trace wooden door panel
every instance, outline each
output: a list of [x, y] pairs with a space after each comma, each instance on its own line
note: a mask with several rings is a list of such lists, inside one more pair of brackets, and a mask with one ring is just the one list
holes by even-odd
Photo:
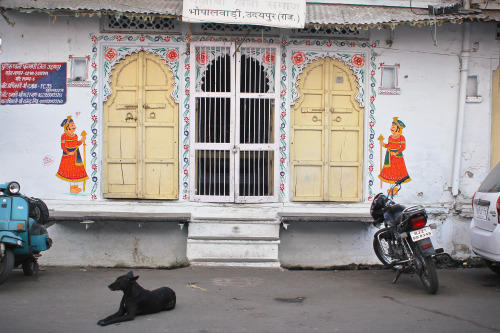
[[135, 163], [108, 163], [107, 169], [108, 173], [108, 180], [110, 188], [110, 191], [118, 193], [136, 193], [137, 169]]
[[296, 129], [294, 134], [293, 147], [295, 159], [293, 159], [299, 163], [306, 161], [315, 161], [321, 163], [323, 159], [323, 151], [322, 147], [323, 137], [323, 129]]
[[128, 159], [136, 161], [137, 157], [137, 143], [137, 132], [135, 127], [109, 127], [108, 132], [108, 142], [107, 157], [112, 160], [117, 159]]
[[152, 159], [169, 160], [172, 164], [176, 156], [176, 151], [171, 142], [176, 142], [177, 134], [174, 127], [158, 127], [148, 126], [146, 129], [146, 134], [145, 138], [148, 143], [145, 150], [145, 159]]
[[330, 135], [329, 152], [330, 162], [358, 162], [360, 157], [358, 151], [359, 143], [359, 135], [358, 131], [331, 131]]
[[329, 185], [329, 200], [340, 201], [349, 201], [358, 200], [359, 194], [360, 185], [358, 176], [360, 167], [356, 165], [350, 166], [331, 166], [329, 172], [329, 176], [330, 180]]
[[308, 201], [309, 200], [314, 201], [318, 200], [322, 200], [323, 196], [323, 169], [322, 165], [296, 165], [294, 169], [295, 170], [294, 175], [293, 183], [295, 190], [295, 195], [294, 197], [298, 200]]
[[172, 196], [176, 195], [177, 186], [176, 177], [177, 171], [174, 167], [174, 163], [147, 163], [145, 170], [145, 193], [146, 198], [155, 198], [168, 196]]

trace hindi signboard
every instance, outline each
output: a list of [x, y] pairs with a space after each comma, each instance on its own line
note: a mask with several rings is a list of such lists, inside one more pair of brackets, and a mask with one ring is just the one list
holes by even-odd
[[36, 104], [64, 104], [66, 101], [66, 78], [67, 66], [65, 62], [62, 63], [1, 63], [1, 93], [0, 104], [5, 105]]
[[269, 26], [288, 28], [304, 28], [306, 11], [306, 0], [203, 0], [183, 0], [183, 21], [196, 23], [203, 22], [210, 22], [232, 24], [241, 24]]

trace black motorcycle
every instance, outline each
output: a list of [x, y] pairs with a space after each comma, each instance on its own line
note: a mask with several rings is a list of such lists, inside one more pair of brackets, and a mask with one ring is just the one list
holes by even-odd
[[393, 202], [394, 192], [400, 189], [404, 179], [395, 183], [389, 191], [389, 196], [380, 193], [375, 196], [370, 209], [370, 213], [374, 220], [373, 224], [378, 227], [383, 223], [384, 227], [374, 234], [373, 247], [376, 255], [386, 268], [392, 268], [397, 272], [393, 283], [397, 282], [402, 273], [417, 274], [420, 278], [427, 291], [431, 294], [435, 294], [438, 289], [438, 278], [434, 260], [436, 255], [443, 252], [442, 248], [435, 250], [431, 241], [432, 231], [436, 227], [434, 223], [427, 226], [427, 213], [422, 205], [407, 207]]

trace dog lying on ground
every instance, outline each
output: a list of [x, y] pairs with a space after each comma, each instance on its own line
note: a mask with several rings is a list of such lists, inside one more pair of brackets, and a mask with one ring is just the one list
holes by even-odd
[[118, 277], [115, 282], [109, 285], [108, 288], [113, 291], [121, 290], [124, 294], [120, 304], [119, 311], [97, 322], [98, 325], [104, 326], [115, 323], [133, 320], [136, 315], [150, 314], [162, 311], [166, 311], [174, 309], [176, 302], [176, 295], [174, 291], [167, 287], [160, 288], [150, 291], [143, 288], [136, 282], [139, 276], [134, 277], [131, 271], [128, 274]]

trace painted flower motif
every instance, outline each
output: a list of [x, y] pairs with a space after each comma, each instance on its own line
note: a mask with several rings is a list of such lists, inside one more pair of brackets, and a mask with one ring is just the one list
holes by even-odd
[[375, 42], [371, 44], [372, 49], [373, 48], [377, 47], [377, 42], [376, 44]]
[[373, 102], [375, 101], [375, 97], [373, 96], [370, 97], [370, 102], [374, 103]]
[[363, 66], [365, 62], [364, 56], [360, 54], [356, 54], [352, 56], [351, 61], [351, 62], [354, 66], [359, 68]]
[[281, 139], [285, 140], [286, 139], [286, 135], [285, 134], [281, 134], [280, 138], [281, 136]]
[[283, 64], [281, 69], [284, 70], [288, 69], [287, 68], [285, 64]]
[[209, 41], [215, 41], [215, 37], [211, 36], [209, 39]]
[[267, 65], [272, 65], [275, 61], [275, 53], [273, 52], [269, 52], [268, 50], [263, 56], [263, 62]]
[[282, 97], [286, 95], [286, 91], [284, 88], [281, 92], [281, 95]]
[[280, 190], [283, 192], [285, 188], [284, 184], [282, 182], [280, 185]]
[[376, 73], [373, 69], [371, 72], [371, 76], [375, 76]]
[[190, 95], [190, 90], [188, 89], [185, 90], [185, 95], [188, 96]]
[[110, 48], [105, 51], [105, 59], [110, 62], [114, 60], [118, 55], [118, 54], [117, 50], [113, 48]]
[[94, 146], [97, 145], [97, 140], [92, 140], [91, 144]]
[[374, 127], [375, 123], [372, 121], [370, 121], [369, 124], [370, 127]]
[[372, 143], [370, 143], [369, 146], [370, 149], [373, 149], [374, 148], [374, 144]]
[[97, 164], [92, 164], [92, 168], [93, 170], [97, 170]]
[[369, 166], [369, 171], [372, 172], [374, 171], [374, 167], [373, 166]]
[[302, 52], [296, 52], [292, 54], [292, 63], [295, 65], [301, 65], [305, 63], [306, 59], [306, 57], [304, 53]]
[[95, 42], [98, 40], [97, 36], [93, 35], [92, 34], [91, 39], [94, 43]]
[[170, 36], [167, 36], [163, 38], [163, 41], [166, 42], [170, 42], [171, 39]]
[[258, 43], [262, 43], [262, 39], [260, 38], [258, 39], [257, 40]]
[[187, 123], [189, 122], [189, 117], [184, 117], [184, 122]]
[[284, 119], [286, 117], [286, 113], [284, 110], [281, 114], [281, 115]]
[[282, 45], [286, 46], [288, 43], [288, 41], [286, 40], [282, 40], [281, 44], [282, 42]]
[[146, 38], [144, 36], [140, 36], [139, 39], [139, 41], [144, 42]]
[[196, 60], [198, 64], [204, 66], [208, 61], [208, 54], [206, 51], [202, 50], [198, 52], [197, 52], [196, 56]]
[[186, 64], [185, 67], [186, 70], [190, 70], [190, 64]]
[[281, 159], [280, 157], [280, 163], [284, 164], [286, 160], [286, 159], [282, 157]]
[[168, 52], [167, 50], [166, 59], [169, 62], [176, 62], [179, 58], [179, 51], [178, 53], [177, 49], [170, 49]]
[[119, 36], [116, 37], [117, 42], [118, 41], [122, 41], [123, 37], [119, 35]]
[[352, 47], [356, 47], [356, 43], [355, 42], [351, 42], [350, 45]]
[[97, 197], [94, 193], [92, 196], [92, 200], [96, 200], [97, 198]]
[[325, 45], [328, 47], [331, 47], [333, 43], [331, 42], [333, 41], [327, 41]]
[[184, 150], [188, 150], [189, 149], [189, 145], [184, 145], [183, 148]]
[[95, 69], [96, 67], [97, 69], [97, 65], [94, 61], [91, 65], [91, 67]]
[[305, 40], [305, 45], [309, 46], [311, 43], [310, 39], [309, 41], [308, 39], [306, 42]]
[[91, 117], [94, 122], [97, 121], [98, 117], [95, 115], [94, 115]]
[[184, 175], [188, 175], [188, 171], [186, 168], [184, 171]]
[[92, 89], [92, 94], [95, 95], [97, 94], [97, 89]]

